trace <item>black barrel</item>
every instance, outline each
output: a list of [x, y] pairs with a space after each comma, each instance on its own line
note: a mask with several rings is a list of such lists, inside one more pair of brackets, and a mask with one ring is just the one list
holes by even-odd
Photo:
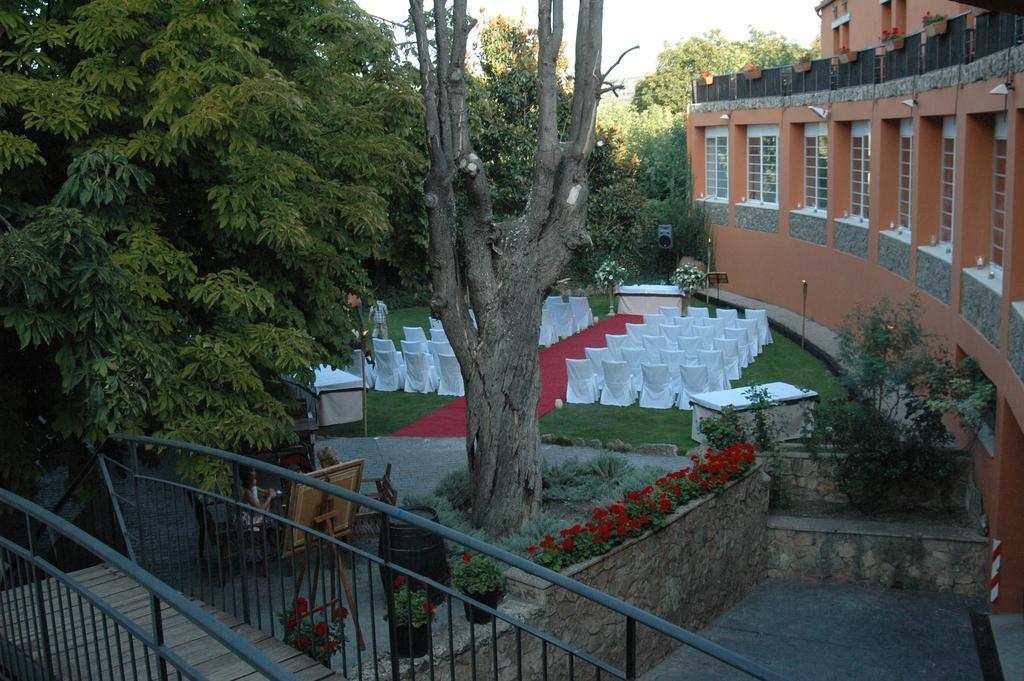
[[[444, 540], [441, 536], [389, 516], [384, 516], [384, 522], [381, 529], [379, 555], [387, 560], [445, 585], [450, 584], [450, 574]], [[434, 509], [422, 506], [401, 507], [405, 512], [419, 516], [437, 523], [438, 517]], [[432, 589], [430, 595], [432, 601], [439, 602], [443, 599], [443, 594]], [[384, 580], [384, 568], [380, 577]], [[389, 543], [385, 536], [388, 531]]]

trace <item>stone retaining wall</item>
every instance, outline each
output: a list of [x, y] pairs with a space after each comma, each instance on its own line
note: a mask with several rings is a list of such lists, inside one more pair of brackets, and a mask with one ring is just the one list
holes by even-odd
[[833, 220], [835, 235], [835, 248], [841, 251], [863, 259], [867, 259], [868, 251], [868, 225], [850, 224], [841, 220]]
[[940, 301], [948, 305], [950, 301], [951, 273], [952, 267], [950, 263], [940, 258], [918, 249], [917, 254], [916, 285], [920, 288]]
[[698, 204], [704, 209], [707, 220], [709, 224], [725, 226], [729, 224], [729, 208], [728, 204], [716, 201], [702, 200], [698, 200]]
[[787, 579], [955, 593], [981, 597], [987, 593], [986, 579], [988, 540], [967, 529], [936, 528], [888, 523], [780, 516], [772, 516], [769, 522], [769, 560], [765, 575], [766, 579]]
[[976, 279], [971, 273], [964, 271], [961, 275], [961, 314], [986, 340], [996, 348], [1000, 347], [1002, 300], [999, 293]]
[[791, 237], [820, 245], [827, 245], [827, 222], [825, 218], [811, 215], [795, 211], [790, 212], [789, 234]]
[[897, 237], [881, 232], [879, 242], [879, 264], [888, 270], [906, 279], [910, 278], [910, 258], [911, 248], [910, 244]]
[[778, 233], [778, 209], [775, 208], [744, 204], [736, 204], [736, 227], [763, 232]]

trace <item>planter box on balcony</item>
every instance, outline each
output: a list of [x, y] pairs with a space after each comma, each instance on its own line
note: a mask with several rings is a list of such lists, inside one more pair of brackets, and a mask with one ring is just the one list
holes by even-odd
[[887, 40], [884, 44], [886, 52], [891, 52], [903, 49], [905, 41], [906, 40], [902, 37]]
[[948, 27], [948, 21], [946, 20], [939, 21], [930, 23], [925, 26], [925, 34], [930, 38], [946, 34]]
[[794, 72], [798, 72], [802, 73], [809, 72], [812, 67], [812, 62], [808, 61], [806, 62], [798, 62], [793, 65]]
[[714, 80], [714, 76], [703, 76], [701, 78], [706, 86], [710, 86], [712, 85]]
[[745, 69], [743, 72], [744, 77], [748, 80], [756, 80], [761, 78], [762, 74], [762, 70], [759, 68], [755, 68], [751, 69]]
[[857, 62], [858, 56], [858, 52], [852, 51], [848, 51], [846, 52], [840, 52], [838, 56], [839, 62], [844, 64]]

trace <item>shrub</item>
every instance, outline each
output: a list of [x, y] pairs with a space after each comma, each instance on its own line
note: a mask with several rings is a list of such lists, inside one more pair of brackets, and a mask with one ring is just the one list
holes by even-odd
[[291, 607], [281, 613], [278, 618], [284, 629], [284, 642], [299, 651], [309, 655], [322, 664], [329, 666], [331, 657], [346, 640], [344, 629], [344, 621], [348, 615], [347, 609], [341, 605], [321, 606], [310, 610], [308, 602], [304, 597], [297, 597]]
[[461, 469], [445, 476], [437, 485], [434, 490], [434, 495], [446, 499], [453, 508], [463, 510], [470, 508], [471, 504], [471, 492], [470, 475], [468, 469]]
[[475, 595], [481, 595], [503, 589], [505, 585], [505, 578], [499, 565], [496, 561], [486, 556], [475, 556], [467, 552], [452, 566], [452, 574], [453, 584], [464, 593]]
[[726, 406], [721, 411], [721, 415], [717, 417], [702, 417], [698, 424], [698, 430], [707, 440], [709, 447], [717, 451], [724, 450], [736, 444], [746, 441], [747, 437], [737, 411], [731, 406]]
[[414, 628], [418, 628], [425, 625], [428, 621], [433, 619], [435, 606], [428, 598], [426, 588], [419, 584], [414, 584], [411, 588], [406, 576], [400, 575], [394, 579], [395, 590], [394, 595], [394, 625], [399, 626], [405, 625]]

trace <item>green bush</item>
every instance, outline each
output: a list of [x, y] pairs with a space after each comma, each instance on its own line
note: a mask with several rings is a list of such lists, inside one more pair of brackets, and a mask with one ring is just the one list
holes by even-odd
[[747, 436], [738, 414], [732, 406], [726, 406], [721, 411], [721, 415], [717, 417], [701, 417], [698, 424], [698, 431], [707, 439], [709, 447], [716, 451], [722, 451], [733, 445], [742, 443], [747, 441]]

